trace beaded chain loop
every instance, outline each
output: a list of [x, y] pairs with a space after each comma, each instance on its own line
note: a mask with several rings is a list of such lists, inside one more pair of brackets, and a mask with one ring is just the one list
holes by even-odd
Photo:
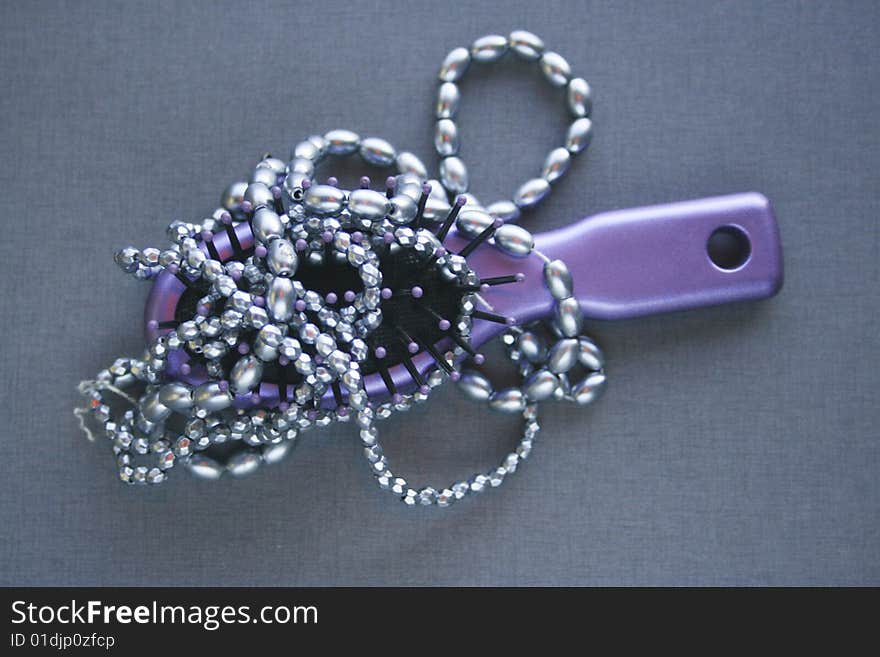
[[478, 472], [467, 478], [452, 483], [445, 487], [436, 488], [432, 486], [413, 487], [403, 478], [393, 473], [383, 448], [379, 442], [377, 429], [373, 421], [372, 411], [368, 408], [358, 413], [357, 421], [361, 429], [360, 434], [365, 456], [380, 487], [399, 497], [406, 504], [410, 506], [417, 505], [447, 507], [469, 494], [477, 494], [489, 489], [499, 487], [507, 476], [515, 472], [519, 464], [529, 456], [534, 442], [540, 429], [537, 419], [537, 404], [528, 404], [523, 410], [522, 414], [525, 424], [523, 435], [513, 451], [507, 454], [496, 467], [485, 472]]
[[[573, 77], [568, 62], [559, 54], [545, 49], [544, 41], [530, 32], [516, 30], [507, 37], [499, 35], [487, 35], [475, 40], [469, 49], [461, 47], [453, 49], [442, 63], [438, 77], [440, 81], [435, 109], [436, 119], [434, 141], [436, 151], [442, 159], [440, 165], [440, 180], [450, 195], [467, 194], [469, 187], [469, 170], [459, 155], [460, 145], [459, 130], [454, 120], [457, 114], [461, 96], [457, 83], [462, 79], [472, 63], [486, 64], [498, 61], [511, 52], [524, 61], [537, 63], [545, 78], [553, 87], [564, 88], [567, 107], [574, 119], [568, 128], [563, 146], [551, 150], [544, 162], [540, 176], [526, 181], [515, 192], [512, 200], [501, 200], [486, 206], [485, 211], [489, 215], [507, 222], [516, 221], [522, 211], [535, 207], [551, 192], [551, 186], [567, 172], [571, 158], [587, 148], [592, 138], [592, 123], [589, 117], [592, 102], [590, 85], [583, 78]], [[480, 207], [471, 196], [469, 207]]]
[[[442, 159], [440, 167], [442, 184], [450, 195], [463, 194], [468, 198], [466, 208], [458, 216], [456, 227], [463, 235], [473, 236], [480, 233], [495, 220], [513, 222], [520, 218], [521, 212], [539, 204], [568, 170], [571, 158], [585, 150], [591, 142], [593, 127], [589, 117], [592, 107], [591, 88], [585, 79], [572, 76], [568, 62], [558, 53], [546, 50], [543, 40], [528, 31], [515, 30], [509, 36], [487, 35], [476, 39], [469, 48], [455, 48], [445, 58], [438, 75], [440, 82], [435, 109], [435, 149]], [[460, 140], [457, 127], [453, 120], [457, 114], [461, 95], [457, 85], [473, 62], [479, 65], [498, 61], [511, 52], [526, 62], [535, 62], [551, 86], [565, 89], [566, 106], [574, 119], [567, 130], [564, 146], [552, 150], [545, 159], [541, 175], [522, 184], [511, 200], [497, 201], [484, 208], [468, 191], [468, 170], [459, 156]], [[523, 381], [522, 387], [495, 390], [485, 376], [473, 370], [464, 370], [459, 384], [469, 398], [488, 402], [491, 409], [519, 413], [530, 400], [536, 402], [552, 398], [586, 404], [598, 397], [605, 385], [604, 356], [591, 339], [581, 335], [582, 313], [574, 294], [571, 274], [563, 261], [550, 259], [535, 249], [533, 236], [521, 226], [505, 225], [495, 231], [493, 241], [495, 246], [512, 257], [521, 258], [534, 254], [544, 262], [544, 283], [554, 300], [553, 322], [538, 322], [532, 327], [512, 327], [500, 337], [511, 359], [518, 364]], [[587, 375], [574, 384], [569, 381], [570, 374], [579, 364]], [[549, 349], [542, 333], [557, 337]]]

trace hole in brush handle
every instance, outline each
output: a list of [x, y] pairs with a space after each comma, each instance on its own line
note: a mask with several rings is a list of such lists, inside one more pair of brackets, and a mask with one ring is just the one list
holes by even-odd
[[722, 270], [727, 271], [735, 271], [747, 263], [751, 255], [751, 241], [747, 233], [738, 226], [726, 225], [718, 228], [710, 235], [706, 247], [707, 254], [712, 263]]

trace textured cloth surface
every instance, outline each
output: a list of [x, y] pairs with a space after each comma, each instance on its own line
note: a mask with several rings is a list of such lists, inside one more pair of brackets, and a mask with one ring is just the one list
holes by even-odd
[[[878, 443], [878, 198], [880, 87], [876, 66], [880, 5], [873, 2], [664, 2], [360, 3], [8, 2], [0, 30], [0, 180], [5, 191], [5, 232], [0, 248], [4, 318], [0, 492], [0, 584], [36, 585], [189, 584], [201, 585], [880, 584], [880, 447]], [[263, 151], [285, 154], [296, 140], [340, 126], [380, 136], [436, 165], [431, 144], [435, 73], [446, 52], [485, 33], [528, 28], [565, 56], [594, 89], [594, 145], [524, 225], [538, 232], [602, 210], [759, 189], [774, 201], [785, 249], [786, 286], [776, 299], [760, 303], [588, 326], [608, 355], [609, 389], [593, 408], [547, 404], [542, 435], [529, 461], [500, 489], [445, 511], [407, 508], [374, 486], [351, 425], [309, 434], [286, 462], [245, 480], [202, 484], [180, 473], [158, 489], [126, 488], [117, 482], [108, 446], [87, 444], [72, 414], [76, 384], [122, 355], [140, 354], [142, 307], [149, 288], [121, 274], [111, 260], [116, 247], [162, 245], [171, 218], [198, 220], [212, 210], [227, 182], [243, 177]], [[559, 141], [566, 112], [544, 81], [510, 63], [467, 76], [459, 126], [476, 196], [487, 202], [510, 195]], [[446, 385], [428, 404], [379, 425], [396, 468], [415, 482], [440, 484], [496, 462], [514, 442], [519, 421], [489, 414]]]

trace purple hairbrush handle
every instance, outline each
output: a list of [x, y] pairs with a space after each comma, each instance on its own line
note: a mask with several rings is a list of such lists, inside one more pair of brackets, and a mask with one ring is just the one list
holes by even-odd
[[[536, 249], [551, 259], [563, 259], [571, 270], [575, 294], [587, 319], [614, 320], [770, 297], [779, 292], [784, 278], [778, 228], [768, 199], [759, 193], [739, 194], [607, 212], [595, 215], [560, 229], [535, 235]], [[519, 324], [550, 316], [554, 302], [543, 286], [543, 263], [537, 256], [515, 261], [495, 249], [479, 249], [468, 261], [481, 277], [508, 274], [514, 266], [527, 276], [522, 284], [492, 288], [483, 295], [500, 314], [515, 317]], [[712, 262], [707, 247], [711, 235], [720, 228], [743, 241], [745, 261], [732, 269], [723, 269]], [[481, 344], [504, 327], [477, 321], [472, 336], [475, 345]]]
[[[563, 228], [535, 235], [536, 249], [551, 259], [563, 259], [571, 269], [575, 294], [587, 319], [613, 320], [771, 297], [779, 291], [783, 281], [782, 255], [777, 225], [768, 199], [759, 193], [739, 194], [607, 212], [591, 216]], [[553, 300], [543, 283], [543, 261], [535, 255], [522, 259], [513, 258], [494, 248], [483, 246], [468, 257], [469, 266], [483, 278], [521, 272], [526, 276], [521, 284], [492, 287], [482, 295], [500, 314], [513, 317], [521, 324], [552, 316]], [[711, 235], [718, 229], [726, 229], [746, 240], [749, 251], [746, 261], [731, 270], [714, 265], [706, 249]], [[471, 343], [476, 349], [504, 329], [502, 324], [476, 320], [471, 333]], [[379, 375], [369, 375], [365, 380], [370, 399], [387, 397], [387, 390]], [[396, 386], [401, 390], [412, 389], [411, 377], [402, 365], [389, 369]], [[425, 373], [434, 363], [427, 353], [420, 353], [413, 359], [420, 372]], [[468, 240], [453, 234], [445, 241], [450, 250], [458, 251]]]

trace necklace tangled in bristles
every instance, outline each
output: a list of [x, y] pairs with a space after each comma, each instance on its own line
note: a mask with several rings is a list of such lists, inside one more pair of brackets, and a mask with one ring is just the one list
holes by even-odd
[[[116, 264], [137, 279], [154, 281], [146, 313], [147, 350], [141, 358], [123, 358], [79, 387], [89, 403], [76, 411], [89, 437], [105, 436], [112, 445], [121, 481], [132, 484], [159, 484], [177, 464], [201, 479], [244, 476], [286, 457], [301, 434], [313, 428], [355, 421], [369, 466], [379, 485], [409, 504], [447, 506], [466, 495], [499, 486], [529, 454], [538, 432], [537, 403], [557, 398], [588, 404], [601, 393], [605, 382], [602, 353], [581, 331], [582, 316], [566, 265], [535, 250], [532, 235], [512, 222], [540, 202], [591, 138], [589, 85], [581, 78], [572, 78], [567, 63], [531, 33], [516, 31], [508, 37], [490, 35], [451, 52], [440, 69], [435, 146], [441, 158], [440, 180], [429, 180], [425, 166], [413, 153], [396, 151], [387, 141], [340, 129], [297, 143], [288, 162], [267, 155], [255, 166], [249, 181], [230, 184], [212, 216], [197, 224], [175, 221], [167, 228], [171, 243], [165, 250], [125, 248], [116, 253]], [[549, 153], [541, 176], [523, 184], [512, 199], [484, 206], [468, 192], [468, 172], [459, 155], [457, 83], [471, 62], [493, 62], [509, 52], [538, 63], [549, 83], [563, 88], [574, 119], [563, 146]], [[467, 396], [501, 412], [522, 414], [525, 429], [516, 447], [496, 467], [442, 487], [414, 487], [393, 472], [381, 445], [376, 421], [425, 401], [447, 378], [457, 381]], [[555, 299], [552, 319], [527, 326], [497, 312], [484, 295], [495, 286], [513, 286], [522, 281], [515, 258], [541, 257], [547, 293]], [[484, 363], [472, 330], [478, 321], [498, 325], [502, 342], [522, 377], [521, 386], [498, 390], [475, 367]], [[342, 189], [334, 177], [318, 184], [315, 168], [329, 157], [358, 154], [370, 166], [397, 170], [376, 190], [365, 176], [356, 190]], [[495, 247], [509, 256], [510, 272], [482, 277], [468, 262], [475, 250]], [[575, 384], [570, 377], [577, 368], [584, 372]]]

